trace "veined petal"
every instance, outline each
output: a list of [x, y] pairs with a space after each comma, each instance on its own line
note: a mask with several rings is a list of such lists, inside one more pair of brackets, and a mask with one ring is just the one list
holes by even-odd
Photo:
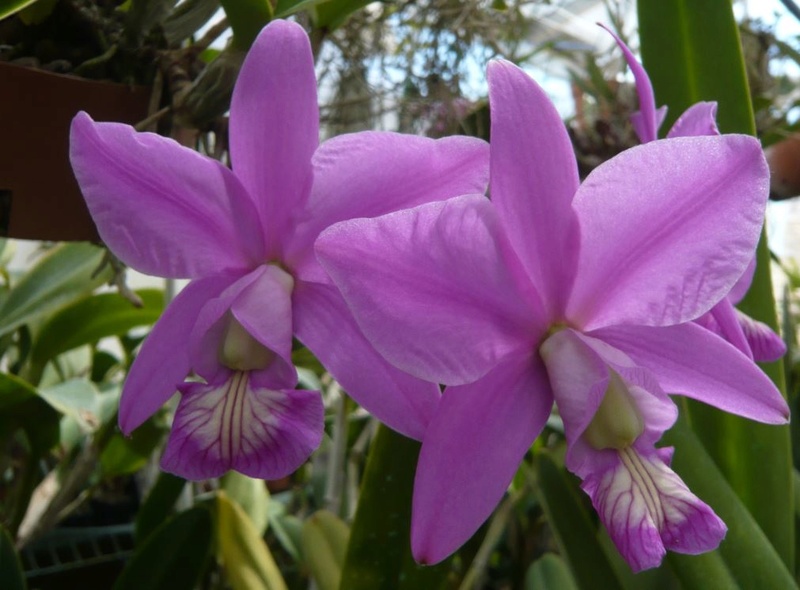
[[668, 393], [683, 395], [714, 406], [722, 410], [761, 422], [773, 424], [785, 424], [789, 418], [789, 410], [785, 400], [772, 382], [751, 360], [725, 341], [709, 331], [692, 323], [675, 326], [658, 328], [635, 326], [615, 326], [594, 331], [591, 335], [623, 351], [637, 363], [653, 372], [662, 388]]
[[228, 379], [218, 384], [186, 383], [181, 388], [182, 395], [161, 464], [163, 469], [190, 480], [199, 480], [218, 477], [231, 469], [257, 479], [278, 479], [295, 471], [319, 445], [323, 430], [324, 411], [320, 392], [301, 390], [273, 390], [252, 386], [247, 372], [232, 372]]
[[359, 217], [374, 217], [398, 210], [462, 195], [485, 193], [489, 178], [489, 147], [483, 140], [465, 137], [450, 137], [437, 140], [397, 133], [381, 132], [363, 132], [338, 136], [322, 143], [313, 158], [314, 184], [304, 218], [308, 221], [301, 226], [290, 258], [308, 254], [314, 264], [311, 246], [321, 230], [336, 222]]
[[255, 208], [248, 194], [231, 171], [218, 162], [157, 134], [136, 132], [131, 126], [114, 123], [96, 123], [82, 111], [73, 120], [71, 129], [70, 156], [73, 169], [101, 238], [122, 261], [139, 271], [157, 276], [177, 278], [197, 278], [211, 275], [222, 270], [248, 268], [261, 254], [259, 246], [262, 241], [259, 228], [248, 223], [240, 224], [235, 213], [253, 215]]
[[230, 116], [230, 150], [233, 170], [255, 199], [260, 209], [260, 218], [268, 241], [267, 250], [270, 255], [276, 255], [280, 246], [289, 234], [307, 200], [313, 179], [311, 158], [319, 142], [319, 116], [314, 62], [308, 37], [302, 27], [289, 21], [275, 20], [267, 25], [254, 42], [245, 59], [233, 92]]
[[597, 512], [618, 549], [635, 572], [659, 566], [667, 549], [680, 553], [697, 554], [715, 549], [725, 536], [727, 528], [708, 505], [695, 496], [665, 462], [672, 453], [668, 450], [638, 450], [632, 447], [618, 452], [618, 460], [613, 467], [601, 470], [584, 479], [582, 487], [590, 496]]
[[666, 113], [665, 108], [658, 118], [657, 114], [654, 94], [651, 82], [645, 70], [635, 57], [626, 44], [610, 29], [603, 24], [597, 23], [613, 37], [618, 46], [622, 51], [625, 59], [633, 74], [639, 101], [639, 111], [634, 122], [635, 130], [641, 142], [646, 143], [657, 139], [658, 129]]
[[669, 325], [689, 321], [706, 312], [727, 294], [750, 263], [761, 229], [768, 190], [769, 173], [758, 141], [748, 136], [728, 135], [713, 137], [688, 137], [656, 141], [627, 150], [594, 170], [579, 189], [573, 204], [580, 220], [582, 241], [577, 275], [568, 308], [568, 318], [585, 330], [618, 324]]
[[228, 288], [204, 305], [197, 317], [190, 336], [190, 357], [192, 370], [209, 382], [219, 382], [233, 367], [225, 367], [220, 360], [221, 349], [232, 320], [238, 322], [255, 341], [277, 356], [264, 371], [265, 386], [275, 389], [295, 386], [298, 377], [291, 359], [292, 327], [291, 291], [293, 281], [287, 273], [274, 265], [262, 265], [255, 270], [232, 282]]
[[[743, 328], [738, 319], [738, 313], [728, 297], [725, 297], [708, 312], [714, 320], [715, 330], [712, 330], [726, 340], [745, 355], [752, 359], [753, 354], [744, 333]], [[704, 325], [701, 321], [698, 325]]]
[[678, 119], [673, 125], [667, 135], [668, 138], [679, 137], [720, 135], [716, 122], [717, 102], [698, 102], [689, 107]]
[[445, 559], [469, 539], [498, 504], [511, 481], [523, 457], [543, 427], [550, 413], [552, 399], [543, 365], [532, 355], [507, 360], [478, 382], [462, 386], [448, 388], [424, 438], [416, 473], [413, 503], [411, 541], [414, 558], [420, 563], [433, 564]]
[[491, 120], [491, 198], [497, 207], [498, 215], [519, 258], [541, 295], [548, 313], [560, 316], [563, 312], [578, 256], [578, 227], [571, 203], [579, 184], [577, 165], [572, 146], [564, 124], [551, 101], [540, 87], [517, 66], [503, 60], [490, 62], [488, 72]]
[[389, 427], [411, 438], [421, 440], [441, 397], [438, 385], [418, 379], [401, 371], [386, 361], [363, 336], [340, 294], [333, 285], [307, 283], [300, 281], [293, 297], [294, 323], [298, 339], [308, 347], [351, 397]]
[[508, 354], [531, 347], [544, 328], [541, 312], [536, 310], [532, 285], [525, 285], [519, 264], [504, 239], [490, 202], [482, 196], [468, 196], [429, 204], [371, 219], [358, 219], [335, 224], [321, 234], [315, 248], [322, 265], [339, 288], [364, 335], [388, 361], [403, 370], [424, 380], [452, 385], [470, 382], [484, 375]]
[[190, 372], [188, 335], [191, 331], [203, 306], [210, 300], [218, 296], [233, 280], [228, 277], [211, 277], [190, 282], [169, 305], [144, 341], [127, 375], [120, 400], [119, 425], [124, 434], [128, 435], [152, 415], [173, 395]]

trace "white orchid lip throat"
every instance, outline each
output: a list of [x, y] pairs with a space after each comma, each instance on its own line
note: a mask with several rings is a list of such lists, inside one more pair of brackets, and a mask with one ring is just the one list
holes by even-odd
[[596, 449], [625, 449], [631, 446], [644, 430], [644, 421], [626, 384], [616, 372], [610, 370], [610, 377], [608, 386], [601, 402], [594, 416], [582, 435], [590, 445]]
[[221, 364], [236, 371], [250, 371], [266, 369], [276, 359], [276, 354], [256, 340], [236, 318], [229, 312], [225, 319], [226, 325], [223, 337], [218, 350], [218, 357]]

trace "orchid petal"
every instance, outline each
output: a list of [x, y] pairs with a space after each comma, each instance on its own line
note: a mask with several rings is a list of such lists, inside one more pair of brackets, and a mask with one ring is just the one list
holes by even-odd
[[736, 305], [742, 300], [748, 291], [752, 282], [756, 268], [756, 257], [754, 256], [744, 273], [737, 281], [727, 296], [733, 304]]
[[785, 355], [787, 348], [786, 344], [781, 337], [777, 334], [766, 324], [750, 317], [738, 310], [735, 310], [737, 319], [746, 339], [754, 359], [758, 362], [772, 362], [776, 361]]
[[123, 262], [144, 273], [171, 278], [197, 278], [210, 275], [221, 270], [248, 268], [262, 253], [255, 245], [263, 241], [258, 227], [246, 222], [239, 224], [235, 211], [253, 218], [255, 206], [233, 173], [221, 164], [167, 138], [151, 133], [138, 133], [130, 126], [114, 123], [95, 123], [86, 113], [79, 113], [72, 122], [70, 154], [73, 169], [101, 238]]
[[245, 59], [233, 92], [230, 117], [230, 150], [233, 169], [260, 207], [260, 217], [268, 240], [267, 251], [275, 256], [305, 204], [312, 184], [311, 158], [319, 142], [319, 118], [314, 62], [308, 37], [302, 27], [289, 21], [275, 20], [267, 25], [254, 42]]
[[519, 265], [503, 238], [490, 202], [482, 196], [468, 196], [429, 204], [371, 219], [360, 219], [342, 222], [325, 230], [315, 244], [318, 258], [340, 290], [365, 336], [388, 361], [403, 370], [424, 380], [452, 385], [470, 382], [484, 375], [507, 354], [530, 347], [543, 328], [541, 313], [535, 311], [533, 294], [522, 292]]
[[[649, 137], [651, 132], [649, 130], [652, 125], [650, 122], [646, 122], [646, 116], [640, 111], [636, 111], [630, 115], [630, 120], [636, 134], [642, 143], [647, 143], [644, 138]], [[655, 122], [655, 130], [659, 129], [665, 118], [668, 110], [666, 106], [663, 106], [656, 109], [654, 114]], [[651, 141], [658, 139], [655, 136]]]
[[567, 311], [571, 321], [586, 330], [617, 324], [668, 325], [689, 321], [704, 313], [724, 297], [749, 265], [761, 230], [770, 176], [758, 140], [740, 134], [715, 137], [693, 137], [662, 140], [631, 148], [595, 169], [581, 186], [573, 203], [580, 220], [582, 241], [578, 272]]
[[291, 277], [277, 267], [262, 265], [252, 272], [231, 283], [229, 287], [205, 305], [197, 316], [196, 321], [189, 338], [191, 369], [209, 382], [218, 382], [230, 371], [220, 363], [219, 353], [232, 315], [255, 340], [278, 356], [266, 370], [272, 378], [264, 381], [263, 386], [275, 389], [294, 386], [298, 379], [291, 358], [292, 334]]
[[186, 339], [197, 319], [198, 314], [207, 301], [216, 297], [232, 282], [229, 277], [211, 277], [190, 282], [169, 305], [144, 341], [132, 365], [125, 382], [120, 400], [119, 425], [123, 433], [128, 435], [152, 415], [174, 394], [191, 370]]
[[714, 136], [720, 134], [716, 124], [717, 102], [698, 102], [689, 107], [678, 119], [667, 134], [667, 138], [694, 136]]
[[668, 393], [686, 396], [714, 406], [724, 411], [769, 424], [785, 424], [789, 417], [789, 410], [785, 400], [770, 379], [749, 359], [727, 342], [702, 327], [691, 323], [670, 327], [656, 328], [637, 326], [618, 326], [601, 329], [589, 334], [626, 353], [639, 365], [653, 372], [662, 388]]
[[637, 135], [643, 144], [657, 139], [658, 130], [666, 110], [661, 116], [661, 120], [657, 119], [655, 99], [652, 84], [645, 70], [624, 42], [610, 29], [604, 25], [597, 23], [613, 37], [616, 43], [623, 53], [625, 59], [633, 74], [639, 101], [639, 112], [634, 125]]
[[364, 132], [338, 136], [321, 144], [313, 158], [314, 182], [306, 213], [307, 222], [298, 229], [297, 248], [301, 254], [309, 248], [320, 231], [336, 222], [359, 217], [374, 217], [402, 209], [466, 194], [483, 194], [488, 186], [489, 145], [476, 138], [450, 137], [437, 140], [388, 132]]
[[438, 385], [420, 380], [401, 371], [381, 357], [360, 331], [340, 295], [332, 285], [327, 285], [298, 282], [293, 299], [295, 329], [298, 339], [306, 345], [348, 393], [362, 406], [391, 428], [411, 438], [420, 441], [441, 397]]
[[614, 467], [597, 472], [584, 480], [582, 487], [590, 496], [597, 512], [618, 549], [635, 572], [655, 567], [660, 564], [667, 549], [681, 553], [698, 554], [715, 549], [725, 536], [727, 528], [708, 505], [692, 494], [677, 474], [673, 472], [659, 455], [668, 456], [669, 452], [646, 450], [638, 451], [630, 447], [619, 452], [619, 458]]
[[469, 539], [498, 504], [511, 481], [523, 457], [543, 427], [550, 412], [552, 400], [544, 368], [537, 359], [528, 356], [514, 358], [500, 364], [484, 378], [472, 384], [448, 388], [424, 438], [417, 468], [413, 501], [411, 541], [413, 554], [418, 563], [431, 564], [441, 561]]
[[570, 205], [579, 184], [577, 166], [571, 142], [560, 116], [543, 90], [523, 71], [509, 62], [493, 60], [488, 67], [489, 95], [491, 114], [491, 198], [497, 209], [499, 217], [514, 248], [532, 281], [538, 287], [549, 313], [562, 315], [578, 254], [578, 227]]
[[319, 445], [323, 433], [324, 410], [320, 392], [301, 390], [272, 390], [253, 386], [246, 372], [233, 372], [227, 380], [219, 384], [186, 383], [181, 388], [182, 395], [174, 420], [161, 465], [164, 470], [191, 480], [200, 480], [218, 477], [232, 469], [257, 479], [279, 479], [295, 471]]
[[753, 355], [752, 351], [743, 331], [743, 326], [739, 323], [738, 312], [729, 299], [725, 297], [709, 311], [715, 322], [717, 330], [715, 332], [726, 340], [745, 355], [752, 359]]

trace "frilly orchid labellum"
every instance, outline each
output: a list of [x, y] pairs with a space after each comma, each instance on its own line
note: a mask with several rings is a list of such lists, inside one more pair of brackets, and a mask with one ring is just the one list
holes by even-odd
[[616, 546], [635, 571], [658, 566], [667, 550], [695, 554], [716, 548], [726, 533], [725, 524], [670, 469], [672, 450], [654, 446], [676, 419], [678, 409], [666, 394], [683, 395], [767, 424], [784, 424], [789, 410], [779, 391], [750, 358], [712, 332], [692, 323], [726, 297], [751, 262], [763, 221], [769, 178], [759, 142], [745, 135], [677, 137], [636, 146], [601, 165], [579, 185], [576, 160], [563, 122], [542, 89], [515, 65], [498, 60], [488, 66], [491, 125], [490, 200], [481, 195], [468, 195], [374, 218], [345, 221], [323, 231], [316, 243], [317, 256], [341, 291], [364, 334], [388, 361], [412, 375], [447, 386], [423, 437], [414, 488], [411, 542], [414, 556], [421, 563], [438, 563], [465, 543], [501, 500], [523, 457], [544, 426], [554, 400], [564, 423], [567, 445], [566, 466], [579, 477]]
[[283, 477], [302, 464], [321, 441], [324, 405], [318, 392], [295, 389], [298, 379], [291, 357], [293, 335], [306, 345], [358, 402], [399, 432], [420, 439], [441, 395], [438, 386], [403, 373], [381, 358], [359, 331], [346, 306], [314, 258], [312, 245], [320, 231], [335, 221], [380, 214], [468, 192], [484, 191], [488, 180], [488, 147], [480, 140], [466, 138], [431, 139], [388, 133], [347, 134], [319, 145], [319, 117], [313, 59], [307, 35], [299, 25], [275, 20], [260, 33], [244, 62], [232, 98], [229, 141], [232, 169], [163, 137], [113, 123], [96, 123], [84, 112], [74, 118], [71, 135], [71, 163], [101, 237], [114, 254], [134, 269], [157, 276], [192, 279], [171, 303], [142, 346], [124, 385], [119, 414], [121, 430], [130, 434], [179, 390], [181, 395], [162, 463], [164, 469], [190, 479], [216, 477], [230, 469], [263, 479]]
[[[728, 294], [706, 313], [694, 321], [720, 335], [749, 356], [760, 362], [771, 362], [780, 358], [786, 353], [786, 346], [781, 337], [765, 324], [746, 315], [734, 307], [745, 295], [751, 283], [755, 269], [755, 256], [747, 269]], [[666, 107], [656, 108], [653, 89], [648, 74], [620, 38], [611, 31], [606, 29], [614, 38], [621, 50], [634, 76], [640, 109], [631, 118], [635, 131], [643, 144], [657, 139], [657, 134], [666, 114]], [[716, 102], [699, 102], [688, 108], [676, 121], [667, 134], [667, 138], [680, 137], [720, 135], [716, 123]]]

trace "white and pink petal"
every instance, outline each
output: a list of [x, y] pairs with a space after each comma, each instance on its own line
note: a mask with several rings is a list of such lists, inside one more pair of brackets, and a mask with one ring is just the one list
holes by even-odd
[[191, 480], [199, 480], [219, 477], [231, 469], [257, 479], [278, 479], [291, 473], [301, 466], [320, 443], [323, 431], [324, 409], [319, 392], [302, 390], [274, 390], [254, 385], [247, 372], [231, 372], [226, 380], [216, 384], [186, 383], [181, 388], [181, 397], [161, 464], [164, 470]]

